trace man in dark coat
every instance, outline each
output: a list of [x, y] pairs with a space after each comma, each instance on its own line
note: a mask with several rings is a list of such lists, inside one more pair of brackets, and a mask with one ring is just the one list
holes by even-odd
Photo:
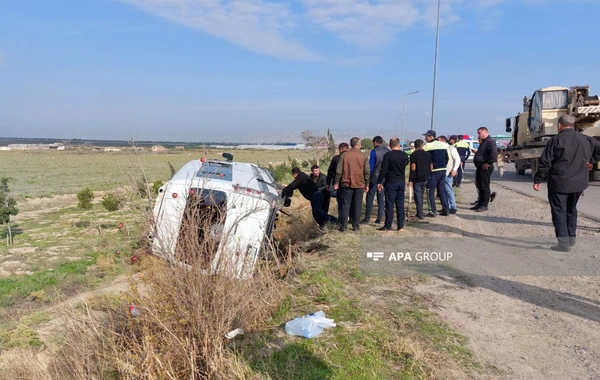
[[327, 178], [325, 174], [321, 173], [318, 165], [313, 165], [311, 168], [311, 173], [309, 176], [310, 178], [317, 187], [319, 191], [323, 192], [324, 200], [322, 206], [324, 212], [328, 213], [330, 202], [331, 197], [328, 189], [327, 188]]
[[322, 210], [324, 198], [323, 193], [320, 191], [307, 174], [301, 172], [299, 168], [295, 167], [292, 170], [292, 176], [294, 177], [294, 181], [282, 189], [282, 194], [289, 197], [293, 196], [293, 191], [297, 189], [304, 197], [306, 199], [310, 201], [313, 217], [319, 226], [320, 229], [324, 230], [327, 222], [337, 222], [336, 218], [328, 214]]
[[484, 212], [488, 210], [490, 199], [493, 201], [493, 199], [490, 188], [491, 176], [494, 170], [494, 163], [497, 162], [497, 147], [496, 143], [491, 137], [486, 127], [480, 127], [477, 131], [480, 142], [479, 147], [475, 155], [473, 160], [476, 167], [476, 184], [479, 194], [477, 204], [470, 209], [479, 212]]
[[[342, 141], [338, 147], [339, 154], [333, 157], [327, 171], [327, 177], [326, 181], [328, 186], [329, 191], [334, 191], [334, 187], [336, 174], [337, 166], [339, 162], [341, 155], [348, 151], [349, 147], [348, 143]], [[342, 205], [341, 197], [342, 191], [335, 191], [335, 195], [338, 206], [338, 219], [341, 214], [341, 203]], [[338, 182], [338, 186], [340, 185]]]
[[580, 197], [589, 184], [589, 171], [592, 164], [597, 163], [600, 159], [600, 142], [592, 137], [584, 135], [574, 129], [576, 118], [570, 115], [563, 115], [558, 120], [558, 134], [549, 139], [539, 160], [539, 166], [534, 178], [533, 189], [540, 192], [542, 179], [548, 178], [548, 198], [551, 208], [552, 219], [558, 241], [558, 245], [550, 247], [554, 251], [569, 252], [576, 242], [577, 217], [577, 204]]

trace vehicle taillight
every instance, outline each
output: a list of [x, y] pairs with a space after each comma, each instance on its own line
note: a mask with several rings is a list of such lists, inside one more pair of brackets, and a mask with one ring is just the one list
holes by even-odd
[[178, 194], [176, 193], [172, 193], [172, 197], [175, 198], [179, 197], [178, 196]]

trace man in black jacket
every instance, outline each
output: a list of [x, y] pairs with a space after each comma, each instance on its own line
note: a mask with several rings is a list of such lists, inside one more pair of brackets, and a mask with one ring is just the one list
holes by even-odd
[[309, 177], [313, 182], [317, 186], [318, 190], [322, 192], [324, 197], [324, 200], [322, 204], [322, 210], [327, 213], [328, 213], [330, 202], [331, 197], [328, 189], [327, 188], [327, 179], [325, 174], [321, 173], [318, 165], [313, 165], [311, 168], [311, 173]]
[[328, 214], [322, 210], [322, 205], [324, 201], [324, 196], [307, 174], [301, 172], [299, 168], [295, 167], [291, 170], [293, 178], [295, 178], [293, 182], [286, 186], [282, 190], [282, 194], [289, 197], [293, 196], [293, 191], [298, 189], [305, 199], [309, 200], [311, 204], [312, 214], [320, 229], [324, 230], [327, 222], [337, 222], [336, 218]]
[[549, 139], [539, 160], [538, 170], [534, 177], [534, 190], [539, 192], [542, 180], [548, 177], [548, 197], [551, 208], [552, 219], [559, 245], [550, 247], [556, 251], [569, 252], [575, 244], [577, 223], [577, 201], [589, 184], [589, 172], [591, 164], [597, 163], [600, 158], [600, 143], [594, 138], [578, 132], [574, 129], [575, 117], [568, 115], [563, 115], [558, 120], [558, 134]]
[[424, 141], [418, 138], [414, 143], [415, 149], [410, 156], [410, 163], [409, 186], [413, 188], [414, 194], [414, 199], [416, 207], [416, 217], [420, 219], [424, 219], [424, 213], [423, 209], [424, 197], [427, 181], [429, 178], [431, 171], [432, 163], [430, 154], [423, 149]]
[[[383, 227], [376, 229], [382, 231], [391, 230], [393, 218], [394, 207], [395, 205], [397, 216], [397, 230], [402, 231], [404, 227], [405, 215], [404, 211], [405, 177], [405, 170], [409, 163], [409, 159], [407, 154], [401, 150], [399, 138], [391, 138], [389, 145], [391, 150], [383, 155], [381, 166], [377, 181], [377, 191], [380, 192], [385, 188], [385, 223]], [[385, 180], [385, 186], [382, 184]]]
[[497, 160], [497, 147], [496, 143], [489, 135], [489, 133], [486, 127], [480, 127], [477, 131], [480, 142], [479, 147], [475, 155], [473, 160], [476, 167], [476, 185], [479, 193], [477, 204], [470, 209], [480, 212], [487, 211], [490, 200], [490, 187], [491, 175], [494, 169], [494, 164]]
[[[337, 167], [340, 157], [343, 153], [347, 152], [350, 146], [345, 142], [341, 142], [338, 147], [339, 154], [333, 157], [330, 164], [328, 168], [326, 182], [327, 180], [328, 190], [333, 191]], [[335, 195], [338, 207], [338, 218], [341, 214], [341, 201], [340, 196], [341, 198], [342, 191], [336, 191]]]

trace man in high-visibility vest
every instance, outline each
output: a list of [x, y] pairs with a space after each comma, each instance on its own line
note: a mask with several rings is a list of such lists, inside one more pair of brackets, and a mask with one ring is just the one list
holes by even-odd
[[464, 166], [467, 160], [470, 155], [470, 147], [468, 143], [464, 141], [462, 135], [456, 136], [454, 135], [450, 137], [450, 143], [454, 145], [458, 152], [460, 157], [461, 163], [457, 174], [454, 178], [454, 184], [456, 187], [460, 187], [463, 178]]
[[431, 173], [428, 183], [429, 199], [431, 208], [431, 212], [427, 215], [430, 217], [436, 217], [435, 191], [437, 187], [442, 207], [441, 215], [445, 216], [449, 215], [449, 210], [447, 206], [447, 201], [445, 189], [446, 177], [446, 170], [448, 162], [451, 158], [451, 154], [447, 143], [436, 140], [436, 132], [433, 130], [429, 130], [424, 135], [427, 142], [424, 147], [424, 150], [430, 153], [433, 167]]

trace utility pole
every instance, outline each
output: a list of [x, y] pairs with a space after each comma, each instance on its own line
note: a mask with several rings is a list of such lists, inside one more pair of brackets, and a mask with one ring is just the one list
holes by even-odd
[[404, 129], [405, 121], [404, 123], [405, 117], [405, 104], [406, 98], [407, 96], [415, 94], [419, 92], [418, 90], [416, 91], [404, 94], [403, 97], [402, 116], [402, 121], [401, 138], [400, 143], [401, 141], [401, 146], [403, 146], [404, 140]]
[[431, 121], [431, 125], [430, 129], [435, 131], [434, 126], [435, 110], [436, 88], [437, 72], [438, 58], [439, 36], [440, 12], [440, 6], [441, 0], [438, 0], [437, 22], [436, 35], [435, 59], [434, 67], [433, 90], [432, 102]]

